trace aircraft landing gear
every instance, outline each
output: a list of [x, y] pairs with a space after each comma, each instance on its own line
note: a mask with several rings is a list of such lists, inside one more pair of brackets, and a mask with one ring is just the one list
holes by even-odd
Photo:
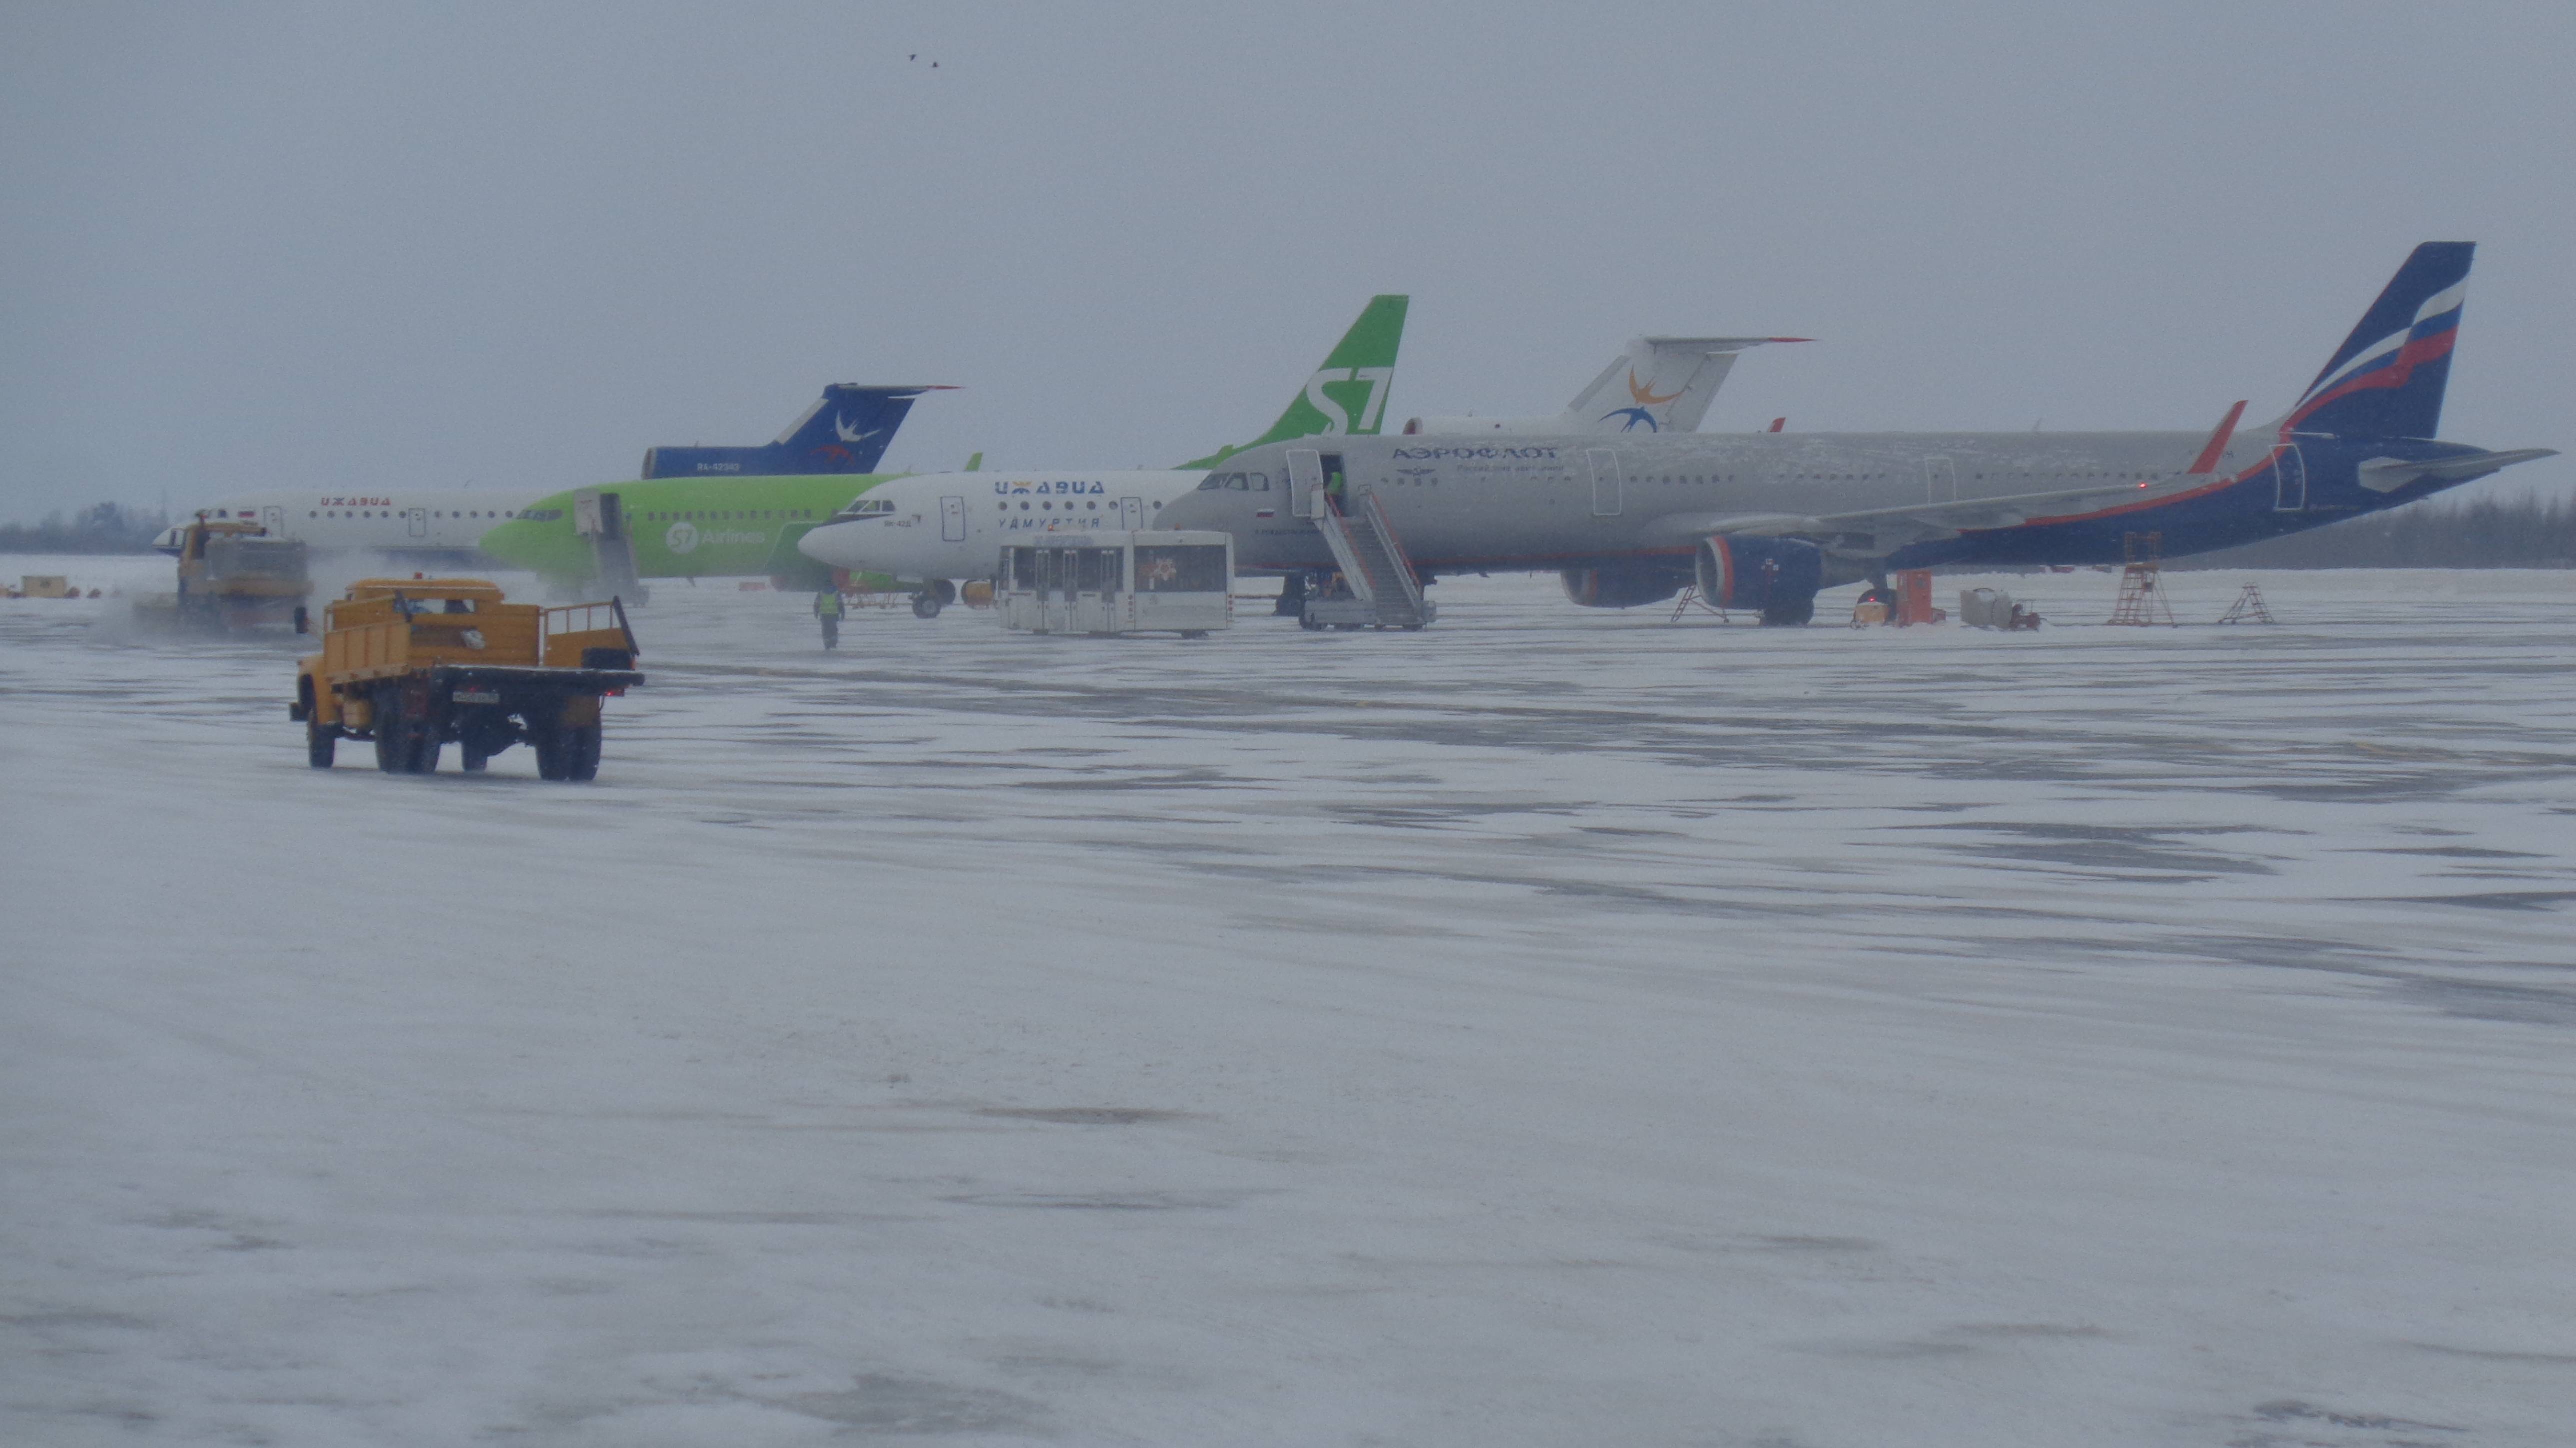
[[914, 616], [924, 620], [935, 619], [944, 607], [957, 601], [958, 593], [953, 580], [939, 579], [928, 582], [922, 592], [915, 595], [912, 602]]

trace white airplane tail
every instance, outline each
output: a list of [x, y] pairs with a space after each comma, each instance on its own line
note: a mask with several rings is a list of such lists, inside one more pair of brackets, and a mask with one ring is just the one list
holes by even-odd
[[1408, 434], [1448, 435], [1489, 433], [1553, 435], [1634, 432], [1695, 432], [1737, 357], [1744, 350], [1769, 343], [1807, 341], [1803, 338], [1703, 338], [1646, 337], [1633, 341], [1560, 415], [1529, 418], [1430, 417], [1411, 419], [1403, 430]]

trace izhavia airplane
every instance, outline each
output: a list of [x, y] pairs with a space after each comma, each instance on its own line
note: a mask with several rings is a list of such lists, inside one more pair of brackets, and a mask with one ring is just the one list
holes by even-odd
[[1210, 482], [1164, 509], [1160, 527], [1232, 531], [1242, 570], [1309, 575], [1333, 567], [1315, 510], [1342, 507], [1336, 492], [1373, 492], [1420, 573], [1560, 570], [1570, 597], [1585, 606], [1632, 607], [1665, 601], [1692, 584], [1711, 605], [1757, 611], [1766, 625], [1808, 623], [1820, 590], [1865, 580], [1883, 588], [1890, 571], [1950, 565], [2015, 567], [2119, 562], [2130, 534], [2159, 533], [2164, 556], [2188, 555], [2312, 528], [2403, 505], [2555, 451], [2494, 451], [2435, 439], [2475, 245], [2449, 242], [2420, 245], [2294, 405], [2275, 421], [2238, 433], [2242, 401], [2213, 432], [1526, 436], [1487, 442], [1403, 437], [1262, 448], [1228, 462], [1290, 479], [1288, 506]]
[[[336, 485], [299, 491], [275, 490], [227, 499], [203, 511], [211, 519], [261, 522], [270, 535], [306, 543], [313, 551], [375, 552], [419, 563], [472, 560], [484, 534], [534, 505], [537, 495], [529, 490], [425, 489]], [[774, 443], [758, 446], [654, 447], [645, 452], [642, 478], [715, 476], [729, 478], [786, 474], [865, 474], [876, 466], [915, 399], [931, 387], [833, 384]], [[173, 526], [156, 540], [155, 547], [175, 554], [182, 528]]]
[[[831, 524], [806, 535], [799, 546], [806, 555], [849, 572], [888, 575], [935, 590], [954, 580], [993, 577], [1002, 544], [1023, 531], [1144, 527], [1168, 503], [1196, 489], [1234, 450], [1170, 471], [1108, 473], [956, 473], [894, 479], [869, 491]], [[1633, 341], [1561, 414], [1544, 417], [1414, 417], [1403, 425], [1407, 436], [1588, 432], [1688, 432], [1696, 429], [1738, 354], [1753, 346], [1804, 339], [1651, 337]], [[1349, 337], [1274, 428], [1252, 447], [1304, 435], [1366, 435], [1377, 433], [1394, 354], [1390, 341], [1385, 379], [1343, 355], [1354, 343]], [[1265, 472], [1228, 468], [1220, 477], [1221, 486], [1267, 494], [1273, 481]], [[1334, 401], [1331, 393], [1346, 382], [1354, 389], [1350, 408]], [[1086, 490], [1072, 500], [1051, 492], [1060, 483]], [[1355, 390], [1362, 381], [1371, 384], [1364, 402]]]
[[[889, 575], [917, 586], [915, 613], [929, 619], [955, 597], [954, 580], [992, 576], [1002, 540], [1027, 531], [1146, 528], [1170, 499], [1188, 494], [1213, 467], [1242, 449], [1230, 448], [1169, 470], [1099, 470], [979, 471], [911, 476], [882, 483], [861, 496], [827, 525], [805, 535], [798, 545], [807, 558], [844, 572]], [[1391, 294], [1375, 297], [1267, 432], [1247, 447], [1303, 438], [1371, 435], [1380, 429], [1394, 376], [1409, 298]]]

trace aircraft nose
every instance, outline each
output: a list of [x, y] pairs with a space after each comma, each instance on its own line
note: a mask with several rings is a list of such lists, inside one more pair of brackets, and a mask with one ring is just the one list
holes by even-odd
[[874, 520], [855, 520], [828, 524], [808, 531], [797, 543], [799, 551], [815, 561], [836, 567], [856, 569], [861, 566], [869, 546], [883, 531]]
[[1229, 528], [1222, 505], [1225, 494], [1209, 491], [1193, 491], [1167, 503], [1155, 520], [1154, 527], [1166, 530], [1213, 529], [1226, 532]]
[[478, 540], [480, 550], [503, 564], [515, 568], [535, 568], [541, 550], [536, 535], [540, 526], [526, 521], [505, 521], [485, 530]]

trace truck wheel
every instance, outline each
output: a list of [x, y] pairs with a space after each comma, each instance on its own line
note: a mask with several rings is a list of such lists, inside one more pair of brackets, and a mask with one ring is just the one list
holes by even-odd
[[489, 756], [468, 743], [461, 745], [462, 753], [461, 764], [464, 771], [470, 773], [479, 773], [487, 771]]
[[601, 757], [603, 729], [599, 724], [569, 727], [564, 732], [565, 779], [576, 782], [589, 782], [595, 780]]
[[413, 774], [433, 774], [437, 769], [442, 749], [435, 722], [423, 721], [412, 728], [410, 755], [407, 768]]
[[308, 745], [308, 763], [312, 768], [326, 770], [334, 767], [338, 727], [307, 721]]
[[528, 742], [536, 756], [539, 775], [543, 780], [560, 781], [567, 777], [565, 767], [565, 731], [560, 724], [549, 722], [541, 724], [531, 719], [527, 729]]
[[388, 774], [406, 772], [409, 760], [409, 737], [407, 727], [400, 713], [398, 695], [389, 690], [379, 695], [374, 713], [373, 730], [376, 759], [379, 770]]

